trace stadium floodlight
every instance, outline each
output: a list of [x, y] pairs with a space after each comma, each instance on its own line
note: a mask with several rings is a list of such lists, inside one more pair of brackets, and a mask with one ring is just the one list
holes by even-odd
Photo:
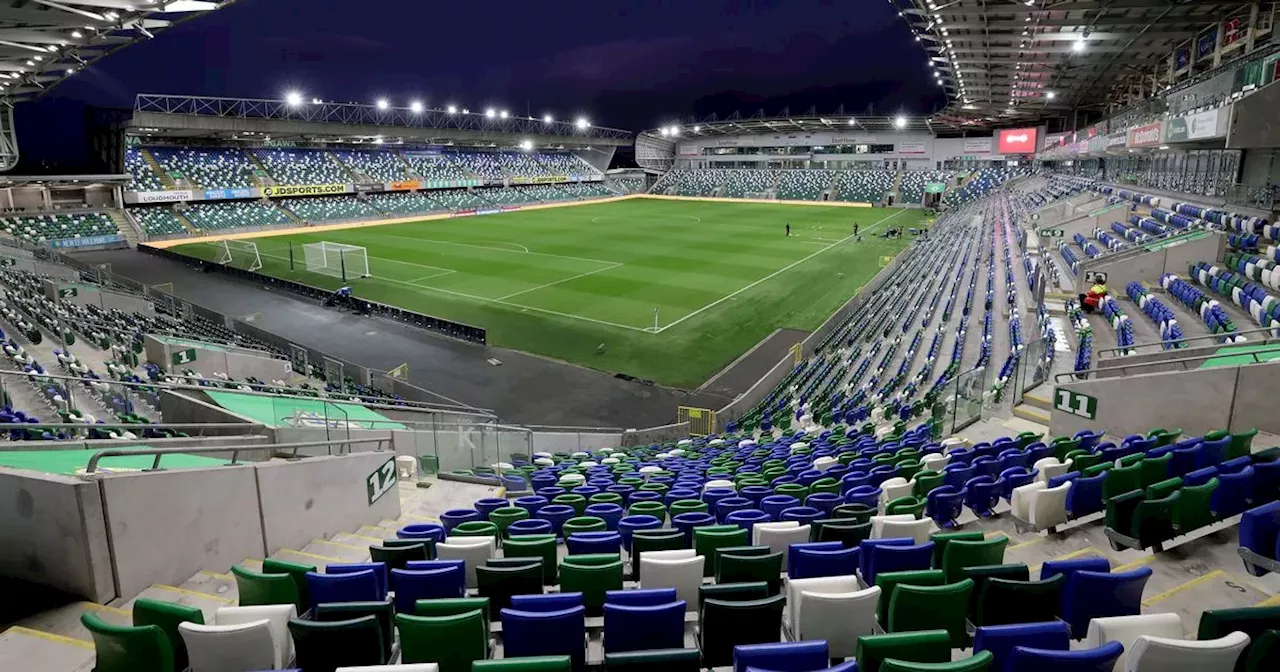
[[1056, 97], [1056, 93], [1053, 91], [1049, 91], [1045, 93], [1048, 100], [1054, 100]]
[[678, 137], [681, 129], [678, 126], [674, 125], [671, 128], [672, 137], [673, 136]]
[[389, 102], [386, 98], [381, 98], [376, 101], [376, 105], [377, 109], [382, 110], [387, 110], [389, 107]]
[[900, 129], [904, 128], [907, 124], [907, 118], [902, 115], [898, 115], [894, 120], [894, 127]]
[[1082, 52], [1086, 46], [1084, 38], [1081, 38], [1073, 43], [1072, 48], [1074, 52]]
[[664, 126], [659, 129], [660, 135], [664, 137], [668, 137], [670, 134], [669, 128]]
[[415, 113], [420, 113], [424, 110], [423, 102], [415, 100], [410, 102], [410, 109]]
[[544, 123], [552, 123], [553, 119], [552, 115], [548, 114], [544, 114], [543, 119]]
[[580, 117], [575, 121], [575, 126], [579, 129], [585, 130], [590, 127], [589, 121], [584, 117]]
[[533, 150], [533, 145], [532, 140], [526, 139], [521, 141], [520, 146], [521, 149], [527, 152]]
[[78, 30], [76, 30], [71, 33], [72, 38], [79, 39], [83, 37], [83, 33], [82, 33]]
[[71, 75], [75, 73], [75, 69], [73, 68], [67, 68], [64, 74]]
[[698, 133], [702, 130], [700, 125], [695, 125], [693, 128], [693, 132]]
[[455, 105], [448, 105], [446, 109], [447, 113], [451, 115], [457, 113], [458, 109]]
[[296, 107], [302, 104], [303, 100], [302, 94], [296, 91], [288, 91], [285, 96], [286, 101], [289, 106]]
[[496, 110], [493, 108], [489, 108], [485, 110], [485, 117], [493, 119], [496, 115]]
[[856, 124], [856, 120], [855, 118], [851, 118], [847, 121], [848, 125], [852, 126]]
[[510, 113], [506, 110], [501, 110], [499, 113], [499, 118], [503, 119], [507, 119]]

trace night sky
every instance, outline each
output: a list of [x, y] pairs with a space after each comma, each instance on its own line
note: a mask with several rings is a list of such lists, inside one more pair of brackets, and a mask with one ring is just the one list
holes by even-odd
[[231, 7], [206, 15], [120, 51], [72, 77], [38, 102], [19, 105], [15, 119], [26, 164], [71, 169], [88, 159], [81, 132], [84, 106], [129, 107], [138, 92], [276, 98], [289, 89], [327, 100], [370, 102], [382, 96], [401, 106], [416, 98], [433, 107], [454, 103], [476, 110], [491, 106], [521, 114], [589, 117], [596, 124], [637, 131], [695, 116], [766, 113], [833, 112], [842, 103], [847, 113], [931, 113], [945, 104], [945, 94], [932, 81], [924, 52], [889, 3], [883, 0], [556, 0], [552, 2], [381, 0], [241, 0]]

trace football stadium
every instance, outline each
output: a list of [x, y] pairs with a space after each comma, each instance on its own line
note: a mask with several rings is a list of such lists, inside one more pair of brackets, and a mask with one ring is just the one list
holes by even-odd
[[[704, 112], [724, 94], [699, 88], [697, 73], [730, 71], [748, 99], [776, 84], [770, 33], [750, 33], [763, 58], [728, 42], [634, 37], [648, 15], [672, 26], [673, 8], [636, 8], [618, 35], [626, 65], [597, 45], [559, 65], [519, 52], [510, 78], [545, 68], [552, 83], [582, 74], [591, 89], [573, 113], [533, 113], [540, 101], [504, 106], [464, 59], [419, 59], [473, 87], [455, 98], [386, 94], [344, 103], [297, 83], [236, 98], [221, 88], [271, 30], [271, 12], [305, 13], [297, 1], [14, 0], [0, 5], [0, 586], [0, 669], [39, 672], [813, 672], [1280, 671], [1280, 413], [1280, 207], [1279, 3], [1254, 0], [888, 0], [887, 7], [756, 8], [784, 38], [841, 32], [849, 66], [822, 72], [862, 105]], [[276, 35], [262, 43], [290, 67], [331, 69], [334, 90], [360, 90], [318, 44], [355, 64], [391, 43], [395, 25], [368, 39], [350, 36]], [[688, 100], [641, 127], [609, 120], [637, 64], [680, 83], [680, 97], [654, 85], [654, 101]], [[74, 122], [100, 171], [67, 172], [32, 158], [53, 123], [71, 139]], [[175, 93], [140, 92], [162, 77], [125, 66], [164, 55], [207, 73]], [[128, 107], [35, 118], [89, 89], [128, 96]], [[809, 96], [813, 48], [786, 40], [793, 90]], [[894, 69], [902, 48], [928, 66], [918, 106], [891, 97], [920, 84]], [[448, 43], [446, 8], [412, 10]], [[720, 8], [727, 32], [756, 30], [735, 8]], [[291, 81], [255, 59], [256, 81]], [[816, 26], [825, 11], [865, 22]], [[240, 40], [227, 61], [218, 50], [229, 34]], [[555, 42], [549, 29], [519, 49]], [[703, 9], [686, 7], [691, 35]]]

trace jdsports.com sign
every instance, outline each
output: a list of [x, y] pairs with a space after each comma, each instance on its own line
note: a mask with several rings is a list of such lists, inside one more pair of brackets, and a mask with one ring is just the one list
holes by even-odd
[[1037, 149], [1037, 128], [1025, 128], [1023, 129], [1008, 129], [1000, 131], [998, 137], [998, 151], [1002, 154], [1034, 154]]
[[1128, 131], [1128, 147], [1143, 147], [1160, 145], [1161, 139], [1162, 124], [1158, 122], [1151, 124], [1133, 128]]
[[278, 197], [341, 194], [350, 192], [350, 184], [313, 184], [311, 185], [281, 185], [262, 187], [264, 197]]

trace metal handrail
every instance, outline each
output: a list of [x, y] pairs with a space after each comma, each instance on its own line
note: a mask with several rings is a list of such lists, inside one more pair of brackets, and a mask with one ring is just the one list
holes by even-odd
[[173, 454], [232, 453], [230, 464], [236, 465], [240, 451], [256, 451], [289, 449], [290, 454], [288, 459], [303, 459], [297, 455], [298, 449], [311, 447], [328, 446], [332, 455], [332, 447], [364, 443], [378, 443], [378, 448], [373, 452], [384, 452], [382, 445], [391, 441], [391, 438], [368, 438], [334, 441], [322, 441], [252, 446], [198, 447], [190, 448], [148, 448], [127, 450], [123, 449], [110, 449], [95, 452], [90, 458], [85, 470], [86, 474], [95, 473], [99, 461], [105, 457], [113, 457], [143, 455], [155, 455], [151, 471], [158, 470], [163, 455]]
[[[131, 389], [142, 388], [175, 390], [224, 391], [252, 395], [291, 399], [301, 399], [338, 404], [347, 403], [359, 404], [371, 408], [391, 410], [404, 410], [459, 415], [495, 417], [493, 414], [481, 411], [467, 412], [439, 408], [420, 402], [406, 400], [403, 406], [376, 402], [356, 401], [325, 396], [311, 396], [304, 394], [291, 394], [287, 392], [264, 392], [224, 387], [220, 385], [200, 386], [158, 382], [144, 382], [122, 381], [113, 379], [70, 376], [46, 372], [38, 377], [82, 383], [98, 382], [113, 386], [118, 385]], [[7, 375], [28, 379], [33, 375], [24, 372], [0, 369], [0, 377]], [[237, 381], [225, 381], [237, 385], [251, 385]], [[215, 379], [205, 379], [214, 382], [219, 382]], [[293, 390], [302, 391], [298, 388], [287, 388]], [[272, 387], [264, 385], [260, 387]]]
[[[1107, 367], [1107, 371], [1118, 371], [1123, 375], [1128, 375], [1130, 369], [1138, 369], [1177, 364], [1182, 366], [1182, 371], [1190, 370], [1186, 365], [1193, 362], [1201, 362], [1216, 358], [1229, 357], [1250, 356], [1254, 361], [1249, 364], [1266, 363], [1271, 361], [1264, 362], [1257, 357], [1262, 354], [1280, 353], [1280, 343], [1276, 343], [1275, 347], [1246, 353], [1216, 353], [1180, 358], [1139, 363], [1129, 366], [1124, 365]], [[1099, 369], [1088, 369], [1083, 371], [1073, 372], [1064, 372], [1055, 375], [1055, 383], [1064, 381], [1069, 382], [1073, 379], [1079, 380], [1081, 376], [1087, 378], [1089, 373], [1097, 372]]]
[[[1267, 334], [1268, 338], [1250, 343], [1244, 345], [1257, 344], [1264, 345], [1275, 339], [1270, 328], [1257, 328], [1251, 330], [1220, 334], [1211, 334], [1180, 339], [1184, 343], [1200, 342], [1219, 339], [1224, 337], [1245, 336], [1256, 334]], [[1161, 351], [1165, 351], [1162, 346], [1164, 342], [1156, 343], [1146, 343], [1125, 348], [1111, 348], [1096, 350], [1097, 359], [1101, 361], [1104, 354], [1111, 355], [1109, 362], [1124, 358], [1124, 356], [1116, 356], [1115, 353], [1122, 353], [1128, 350], [1128, 356], [1139, 353], [1133, 352], [1139, 349], [1160, 347]], [[1215, 345], [1224, 346], [1231, 345], [1216, 341]]]
[[[266, 429], [265, 425], [258, 423], [174, 423], [169, 424], [157, 423], [153, 424], [101, 423], [88, 424], [82, 423], [18, 423], [0, 422], [0, 432], [13, 429], [54, 428], [81, 429], [179, 429], [187, 428], [194, 429], [220, 429], [224, 428], [241, 429]], [[165, 437], [169, 438], [199, 438], [197, 437]]]

